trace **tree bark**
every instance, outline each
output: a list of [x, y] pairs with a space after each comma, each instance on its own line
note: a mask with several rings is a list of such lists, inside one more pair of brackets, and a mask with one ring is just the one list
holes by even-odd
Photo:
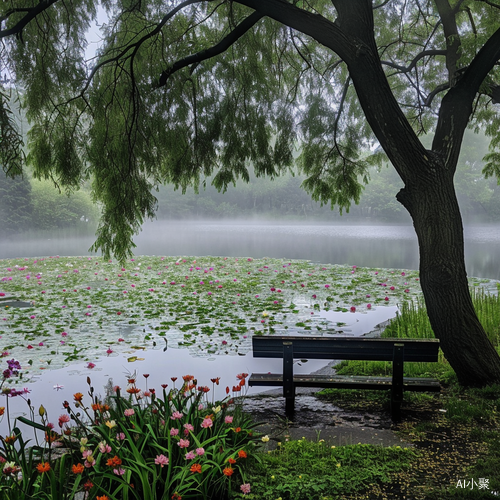
[[[464, 246], [462, 221], [453, 183], [453, 175], [442, 167], [434, 170], [436, 178], [421, 182], [415, 182], [401, 190], [397, 197], [409, 212], [412, 217], [419, 244], [420, 268], [420, 281], [430, 322], [436, 337], [440, 339], [441, 347], [446, 358], [456, 373], [460, 385], [478, 387], [500, 381], [500, 362], [499, 357], [478, 319], [470, 295], [464, 257]], [[416, 161], [415, 168], [422, 168]]]

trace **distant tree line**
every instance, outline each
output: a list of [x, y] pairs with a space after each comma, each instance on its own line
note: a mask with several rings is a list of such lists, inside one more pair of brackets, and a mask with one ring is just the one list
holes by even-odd
[[[352, 205], [348, 213], [340, 215], [338, 211], [314, 201], [301, 187], [304, 177], [299, 174], [287, 174], [273, 179], [252, 176], [249, 183], [239, 182], [222, 194], [207, 181], [205, 189], [201, 186], [198, 193], [189, 188], [184, 194], [170, 186], [162, 186], [158, 192], [153, 193], [158, 200], [157, 218], [164, 219], [264, 217], [273, 218], [332, 220], [355, 218], [369, 219], [377, 222], [412, 223], [409, 214], [394, 197], [403, 184], [394, 169], [382, 167], [380, 171], [373, 170], [370, 182], [364, 189], [358, 205]], [[93, 231], [99, 215], [99, 209], [93, 202], [89, 192], [85, 187], [70, 196], [60, 192], [48, 181], [39, 181], [25, 177], [8, 178], [1, 172], [0, 177], [0, 234], [7, 235], [30, 230], [48, 230], [92, 226]], [[465, 222], [500, 222], [500, 188], [495, 179], [485, 179], [482, 173], [483, 163], [476, 160], [484, 155], [488, 146], [482, 135], [467, 134], [455, 180], [458, 197]]]
[[78, 191], [70, 196], [59, 192], [49, 181], [38, 181], [19, 176], [14, 178], [6, 177], [1, 171], [0, 176], [0, 235], [6, 236], [33, 230], [49, 230], [80, 227], [90, 224], [94, 231], [99, 212], [98, 208], [93, 204], [89, 193], [85, 190]]
[[[344, 218], [368, 218], [378, 222], [412, 223], [408, 213], [396, 199], [396, 193], [404, 186], [394, 169], [382, 167], [379, 172], [373, 167], [369, 184], [365, 186], [358, 205], [352, 205], [348, 213], [340, 215], [338, 211], [314, 201], [301, 187], [305, 176], [288, 174], [274, 179], [252, 177], [249, 183], [239, 181], [235, 187], [230, 186], [225, 193], [220, 193], [207, 181], [205, 188], [201, 187], [197, 195], [193, 189], [188, 189], [185, 194], [171, 186], [163, 186], [155, 195], [158, 200], [157, 218], [168, 218], [172, 219], [204, 217], [209, 218], [250, 217], [291, 218], [310, 218], [324, 220]], [[463, 217], [465, 222], [500, 222], [500, 187], [494, 178], [486, 179], [482, 172], [484, 163], [476, 158], [482, 158], [487, 151], [487, 141], [485, 136], [467, 133], [455, 179], [456, 189]]]

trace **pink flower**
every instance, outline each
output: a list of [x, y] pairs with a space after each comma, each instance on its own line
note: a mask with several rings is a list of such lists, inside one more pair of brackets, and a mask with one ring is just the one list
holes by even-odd
[[185, 439], [179, 439], [181, 440], [177, 443], [180, 448], [185, 448], [189, 447], [190, 443], [189, 440]]
[[350, 309], [350, 310], [352, 313], [356, 312], [356, 308], [355, 306], [351, 306]]
[[196, 449], [196, 453], [199, 457], [200, 456], [204, 455], [205, 452], [204, 448], [200, 447]]
[[133, 408], [129, 408], [124, 411], [124, 416], [128, 417], [134, 415], [135, 412]]
[[170, 436], [177, 436], [179, 433], [179, 429], [175, 428], [171, 428], [170, 432]]
[[66, 337], [68, 335], [67, 332], [63, 332], [65, 331], [61, 332], [61, 336]]
[[96, 365], [94, 363], [90, 362], [87, 364], [87, 368], [91, 369], [95, 367]]
[[251, 487], [249, 483], [245, 483], [240, 486], [240, 489], [244, 495], [250, 493], [251, 489]]
[[229, 415], [225, 417], [225, 423], [227, 424], [231, 424], [233, 421], [233, 416], [229, 416]]
[[192, 451], [191, 451], [187, 453], [185, 457], [186, 460], [191, 460], [195, 459], [197, 455]]
[[201, 426], [203, 428], [209, 428], [213, 426], [213, 422], [212, 419], [208, 418], [205, 418], [202, 423]]
[[186, 430], [189, 434], [189, 431], [194, 431], [194, 429], [193, 425], [192, 425], [188, 423], [185, 423], [183, 427], [185, 428], [185, 432]]
[[121, 476], [125, 474], [125, 470], [121, 467], [117, 469], [113, 469], [113, 473], [116, 475]]
[[64, 414], [59, 417], [59, 427], [61, 427], [62, 428], [64, 423], [66, 423], [70, 421], [70, 418], [68, 414]]
[[372, 306], [369, 302], [367, 305], [367, 309], [371, 309]]
[[122, 433], [117, 433], [116, 438], [119, 441], [124, 441], [126, 438], [125, 434], [121, 432]]
[[169, 463], [169, 458], [168, 458], [162, 454], [158, 455], [157, 455], [155, 459], [155, 464], [160, 465], [162, 468]]
[[173, 420], [180, 419], [183, 417], [183, 414], [178, 411], [175, 411], [171, 416], [172, 421]]

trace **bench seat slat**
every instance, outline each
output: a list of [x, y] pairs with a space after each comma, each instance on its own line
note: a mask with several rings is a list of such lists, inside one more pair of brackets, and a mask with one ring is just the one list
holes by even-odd
[[298, 359], [344, 359], [393, 361], [394, 343], [404, 343], [404, 361], [436, 362], [438, 358], [439, 344], [438, 339], [396, 339], [362, 338], [318, 337], [254, 336], [252, 340], [254, 357], [271, 358], [278, 358], [282, 356], [284, 342], [293, 342], [293, 358]]
[[[337, 375], [305, 375], [302, 374], [293, 376], [293, 382], [296, 387], [327, 387], [353, 389], [387, 390], [391, 388], [392, 384], [392, 377], [386, 377], [347, 376]], [[404, 390], [418, 392], [423, 391], [440, 392], [440, 385], [438, 381], [432, 378], [404, 377], [403, 382]], [[248, 382], [249, 386], [283, 386], [283, 378], [282, 374], [265, 374], [253, 373]]]

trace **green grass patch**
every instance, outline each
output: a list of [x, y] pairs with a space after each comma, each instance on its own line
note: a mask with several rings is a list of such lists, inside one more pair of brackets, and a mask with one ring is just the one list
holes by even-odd
[[250, 473], [247, 479], [253, 484], [252, 496], [261, 500], [275, 500], [280, 497], [284, 500], [336, 499], [343, 495], [358, 494], [373, 488], [374, 484], [390, 483], [395, 473], [408, 470], [419, 452], [411, 448], [387, 447], [368, 445], [345, 446], [337, 447], [328, 445], [321, 441], [314, 442], [303, 440], [284, 442], [274, 451], [262, 455], [261, 460]]

